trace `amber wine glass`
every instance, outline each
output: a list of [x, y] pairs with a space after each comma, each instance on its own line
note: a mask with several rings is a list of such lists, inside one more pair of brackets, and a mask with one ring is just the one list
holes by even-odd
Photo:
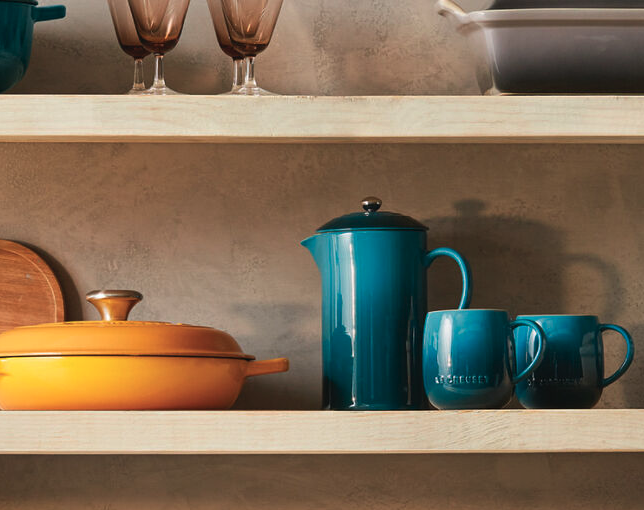
[[257, 85], [255, 77], [255, 59], [257, 55], [268, 47], [282, 6], [282, 0], [221, 0], [224, 16], [233, 48], [244, 57], [244, 83], [237, 93], [251, 96], [268, 95], [275, 95], [262, 89]]
[[109, 9], [111, 14], [118, 41], [123, 51], [134, 59], [134, 82], [132, 87], [128, 94], [140, 94], [144, 93], [146, 89], [144, 81], [143, 60], [150, 52], [142, 46], [135, 27], [130, 8], [127, 0], [108, 0]]
[[163, 59], [166, 53], [172, 50], [177, 44], [181, 35], [190, 0], [128, 0], [138, 35], [143, 47], [155, 55], [155, 76], [153, 86], [144, 93], [154, 95], [169, 95], [178, 93], [167, 87], [165, 83]]
[[232, 45], [226, 24], [222, 7], [221, 0], [207, 0], [218, 42], [221, 48], [225, 54], [232, 58], [233, 62], [233, 84], [231, 90], [225, 94], [237, 94], [243, 84], [243, 55], [236, 51]]

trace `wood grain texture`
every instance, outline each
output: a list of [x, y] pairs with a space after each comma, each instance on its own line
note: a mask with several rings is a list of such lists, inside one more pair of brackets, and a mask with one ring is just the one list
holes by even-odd
[[88, 454], [243, 454], [435, 453], [602, 452], [644, 452], [644, 410], [563, 410], [543, 411], [504, 410], [496, 411], [344, 412], [314, 411], [141, 412], [0, 412], [0, 453], [59, 454], [83, 453]]
[[60, 286], [54, 274], [45, 261], [30, 249], [12, 241], [0, 240], [0, 333], [16, 327], [54, 322], [60, 322], [64, 320], [64, 302]]
[[196, 96], [141, 97], [137, 96], [79, 96], [5, 95], [0, 97], [0, 142], [207, 142], [214, 143], [259, 142], [282, 143], [304, 142], [507, 143], [644, 143], [644, 96], [391, 96], [325, 97], [283, 96], [270, 97]]

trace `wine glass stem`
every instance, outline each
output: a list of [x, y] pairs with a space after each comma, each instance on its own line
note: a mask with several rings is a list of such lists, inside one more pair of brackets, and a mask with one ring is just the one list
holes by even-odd
[[143, 59], [134, 59], [134, 77], [132, 91], [142, 91], [146, 89], [144, 81], [144, 76]]
[[154, 81], [153, 88], [165, 88], [164, 67], [163, 58], [164, 58], [163, 54], [155, 54], [155, 76]]
[[244, 62], [242, 58], [234, 58], [233, 61], [233, 89], [236, 89], [242, 86], [244, 82]]
[[247, 88], [256, 88], [257, 84], [255, 78], [255, 56], [248, 56], [244, 58], [244, 66], [245, 70], [244, 85]]

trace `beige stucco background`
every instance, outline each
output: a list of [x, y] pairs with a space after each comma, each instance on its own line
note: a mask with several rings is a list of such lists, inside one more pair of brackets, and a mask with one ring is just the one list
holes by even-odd
[[[644, 202], [644, 146], [270, 145], [1, 144], [0, 149], [0, 237], [31, 244], [51, 263], [64, 285], [70, 319], [97, 317], [81, 296], [96, 287], [136, 288], [146, 296], [131, 318], [188, 322], [224, 328], [257, 357], [289, 356], [293, 364], [290, 373], [248, 381], [237, 408], [316, 409], [320, 399], [319, 280], [313, 261], [298, 243], [328, 219], [358, 209], [361, 197], [372, 193], [384, 199], [385, 208], [412, 215], [429, 225], [429, 246], [450, 245], [470, 259], [475, 277], [474, 307], [505, 307], [513, 313], [596, 313], [631, 330], [637, 346], [644, 335]], [[169, 508], [586, 508], [642, 508], [644, 457], [616, 455], [485, 455], [309, 457], [0, 457], [0, 508]], [[477, 94], [476, 58], [426, 0], [286, 0], [272, 45], [258, 60], [258, 76], [263, 87], [290, 94]], [[116, 44], [107, 8], [103, 0], [67, 0], [68, 19], [37, 25], [30, 73], [12, 93], [119, 93], [129, 88], [132, 65]], [[204, 0], [193, 0], [181, 43], [167, 58], [168, 83], [180, 91], [203, 94], [222, 92], [229, 86], [229, 62], [217, 47]], [[644, 407], [644, 363], [638, 357], [626, 377], [606, 390], [599, 407]], [[454, 266], [441, 260], [430, 271], [430, 307], [447, 308], [457, 303], [458, 279]], [[616, 369], [625, 351], [619, 338], [606, 335], [607, 369]]]
[[[477, 87], [465, 42], [455, 35], [449, 24], [434, 13], [432, 0], [285, 0], [270, 47], [257, 58], [257, 78], [265, 88], [284, 94], [320, 94], [324, 95], [474, 93]], [[28, 78], [12, 91], [18, 93], [118, 93], [127, 90], [131, 83], [132, 66], [130, 57], [121, 52], [115, 37], [106, 0], [43, 0], [42, 5], [66, 3], [69, 16], [64, 20], [37, 24], [33, 56]], [[167, 57], [166, 71], [168, 85], [182, 92], [197, 94], [210, 94], [227, 91], [230, 87], [230, 60], [219, 50], [205, 0], [192, 0], [180, 43]], [[148, 78], [151, 79], [152, 58], [147, 58]], [[469, 6], [486, 0], [465, 0]]]

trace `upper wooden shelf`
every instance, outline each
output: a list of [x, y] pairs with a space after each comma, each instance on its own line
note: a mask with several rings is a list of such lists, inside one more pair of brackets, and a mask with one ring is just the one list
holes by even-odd
[[504, 410], [498, 411], [345, 412], [313, 411], [139, 412], [0, 412], [0, 454], [8, 454], [268, 454], [457, 453], [582, 452], [644, 452], [644, 410], [577, 410], [543, 411]]
[[179, 96], [157, 97], [115, 96], [1, 95], [0, 100], [0, 142], [199, 142], [218, 143], [251, 142], [280, 143], [337, 142], [434, 143], [644, 143], [644, 96], [516, 96], [494, 97], [470, 96], [314, 97], [282, 96], [255, 98], [227, 96]]

